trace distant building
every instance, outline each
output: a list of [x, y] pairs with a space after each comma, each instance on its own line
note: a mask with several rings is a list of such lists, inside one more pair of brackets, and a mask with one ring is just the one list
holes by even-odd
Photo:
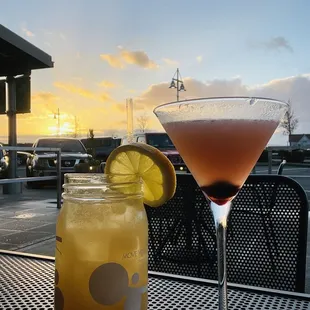
[[289, 136], [289, 142], [291, 147], [297, 147], [310, 148], [310, 134], [292, 134], [290, 135]]

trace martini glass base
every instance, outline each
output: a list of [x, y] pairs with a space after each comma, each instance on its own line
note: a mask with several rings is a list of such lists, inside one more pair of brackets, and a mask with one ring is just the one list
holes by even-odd
[[227, 297], [227, 283], [226, 260], [226, 237], [227, 219], [230, 211], [231, 205], [231, 201], [225, 204], [220, 206], [211, 201], [211, 209], [213, 214], [215, 225], [216, 230], [217, 246], [218, 270], [218, 277], [219, 299], [219, 310], [228, 310]]

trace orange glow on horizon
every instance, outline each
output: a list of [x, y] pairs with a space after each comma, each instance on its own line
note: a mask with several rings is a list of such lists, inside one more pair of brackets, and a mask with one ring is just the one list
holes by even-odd
[[73, 134], [75, 130], [74, 129], [72, 124], [68, 122], [64, 122], [66, 123], [61, 124], [58, 131], [58, 126], [49, 126], [48, 129], [48, 133], [51, 135], [64, 135]]

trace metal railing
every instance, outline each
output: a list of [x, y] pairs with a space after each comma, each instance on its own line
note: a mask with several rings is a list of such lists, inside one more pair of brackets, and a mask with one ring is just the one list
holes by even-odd
[[61, 207], [61, 195], [62, 191], [61, 176], [61, 149], [59, 148], [51, 148], [39, 147], [35, 148], [31, 147], [16, 147], [9, 146], [5, 147], [0, 147], [0, 150], [11, 151], [34, 151], [51, 152], [56, 153], [56, 167], [57, 175], [55, 176], [30, 177], [14, 178], [0, 179], [0, 185], [3, 184], [10, 184], [28, 182], [35, 182], [52, 180], [56, 180], [57, 182], [57, 208], [60, 209]]
[[[282, 175], [283, 171], [286, 166], [292, 167], [305, 168], [310, 168], [310, 164], [304, 163], [289, 163], [285, 160], [283, 160], [279, 166], [278, 169], [277, 173], [278, 175]], [[296, 177], [310, 177], [310, 176], [305, 175], [307, 176], [293, 176]]]
[[[273, 174], [273, 171], [274, 165], [279, 165], [278, 169], [277, 174], [282, 174], [282, 172], [284, 168], [284, 166], [291, 166], [309, 168], [310, 164], [304, 163], [296, 163], [288, 162], [279, 158], [273, 158], [273, 152], [276, 151], [282, 150], [281, 147], [267, 147], [268, 158], [268, 162], [257, 162], [253, 169], [251, 173], [256, 174], [257, 167], [262, 166], [266, 166], [267, 163], [268, 174]], [[294, 148], [290, 147], [285, 147], [285, 150], [291, 150]], [[302, 148], [300, 148], [304, 150], [306, 149]], [[309, 176], [305, 176], [303, 177], [307, 177]], [[300, 177], [302, 176], [297, 176]]]
[[[291, 178], [298, 182], [304, 189], [308, 197], [310, 203], [310, 173], [309, 169], [310, 167], [309, 158], [305, 158], [306, 162], [292, 162], [285, 160], [278, 159], [274, 159], [272, 155], [273, 147], [268, 150], [268, 162], [258, 162], [252, 170], [252, 174], [261, 174], [262, 172], [270, 174], [275, 174], [282, 175], [284, 174], [290, 178]], [[260, 168], [266, 166], [267, 170], [262, 171]], [[302, 170], [299, 174], [298, 170]]]

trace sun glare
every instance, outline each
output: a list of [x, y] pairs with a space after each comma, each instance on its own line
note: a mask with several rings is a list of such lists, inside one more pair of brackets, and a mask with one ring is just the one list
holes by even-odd
[[72, 124], [68, 122], [62, 123], [58, 130], [58, 126], [52, 126], [48, 127], [49, 134], [52, 135], [66, 135], [74, 133], [74, 130]]

